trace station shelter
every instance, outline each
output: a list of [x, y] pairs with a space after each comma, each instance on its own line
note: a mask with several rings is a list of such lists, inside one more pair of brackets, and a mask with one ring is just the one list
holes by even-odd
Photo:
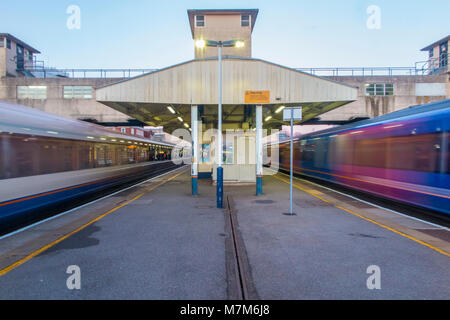
[[[223, 54], [218, 58], [218, 47], [195, 47], [195, 59], [174, 65], [146, 74], [107, 85], [96, 89], [96, 100], [110, 107], [152, 126], [163, 126], [165, 131], [192, 141], [192, 154], [191, 169], [193, 194], [197, 193], [197, 178], [208, 178], [216, 182], [218, 141], [223, 146], [223, 183], [253, 183], [257, 185], [257, 194], [262, 192], [263, 160], [263, 129], [280, 129], [284, 122], [280, 111], [284, 108], [301, 106], [303, 111], [302, 122], [356, 100], [357, 96], [357, 88], [346, 84], [319, 77], [267, 61], [251, 57], [251, 36], [258, 13], [257, 9], [240, 10], [188, 10], [188, 14], [193, 40], [216, 41], [243, 40], [244, 46], [223, 48]], [[219, 95], [222, 103], [222, 133], [217, 132]], [[219, 92], [219, 73], [221, 73], [221, 96]]]

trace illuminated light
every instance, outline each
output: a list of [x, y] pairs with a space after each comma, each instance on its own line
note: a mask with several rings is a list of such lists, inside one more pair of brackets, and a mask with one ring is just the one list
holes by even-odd
[[124, 140], [120, 140], [121, 144], [122, 143], [126, 142]]
[[272, 116], [269, 116], [265, 118], [265, 121], [270, 121], [268, 120], [272, 119]]
[[365, 132], [363, 131], [357, 131], [350, 133], [351, 134], [357, 134]]
[[192, 131], [191, 127], [190, 129], [189, 127], [189, 131]]
[[201, 49], [205, 47], [206, 45], [206, 44], [205, 40], [200, 39], [195, 41], [195, 45], [196, 47]]
[[130, 141], [128, 141], [126, 142], [131, 144], [133, 142]]
[[244, 47], [245, 45], [244, 41], [239, 40], [235, 42], [235, 47], [238, 48]]
[[88, 139], [93, 139], [95, 138], [91, 136], [87, 136]]
[[100, 140], [106, 141], [108, 139], [101, 137]]
[[285, 109], [285, 106], [281, 106], [274, 112], [278, 114], [280, 112], [284, 109]]
[[180, 122], [184, 122], [182, 118], [180, 117], [178, 117], [178, 119]]
[[[116, 142], [118, 140], [115, 139], [111, 139], [112, 142]], [[121, 142], [123, 142], [122, 140]]]
[[184, 123], [184, 126], [187, 128], [189, 128], [189, 125], [186, 123]]
[[135, 146], [127, 146], [128, 149], [134, 149], [138, 147]]
[[404, 125], [402, 124], [398, 124], [396, 125], [386, 126], [382, 128], [387, 129], [396, 127], [400, 127]]
[[47, 131], [47, 133], [52, 134], [60, 134], [58, 132], [52, 131]]
[[175, 114], [176, 113], [174, 109], [170, 106], [167, 106], [167, 109], [173, 114]]

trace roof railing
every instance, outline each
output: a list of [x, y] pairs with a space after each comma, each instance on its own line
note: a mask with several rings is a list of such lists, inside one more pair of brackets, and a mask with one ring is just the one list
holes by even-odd
[[[444, 54], [439, 57], [433, 58], [426, 61], [416, 62], [414, 67], [362, 67], [310, 68], [293, 68], [296, 70], [312, 74], [312, 75], [328, 77], [359, 76], [367, 77], [370, 76], [408, 76], [429, 75], [438, 74], [442, 72], [448, 72], [448, 55]], [[157, 71], [158, 69], [93, 69], [79, 68], [65, 69], [45, 67], [43, 61], [34, 61], [29, 64], [25, 64], [25, 69], [33, 74], [37, 78], [59, 77], [76, 78], [129, 78]]]

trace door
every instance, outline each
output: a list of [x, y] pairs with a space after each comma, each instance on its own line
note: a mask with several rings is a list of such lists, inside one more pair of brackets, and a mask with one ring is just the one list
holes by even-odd
[[446, 67], [448, 64], [448, 41], [444, 42], [445, 43], [440, 44], [439, 64], [440, 68]]
[[17, 63], [17, 69], [19, 70], [23, 70], [24, 68], [24, 48], [18, 44], [16, 45]]

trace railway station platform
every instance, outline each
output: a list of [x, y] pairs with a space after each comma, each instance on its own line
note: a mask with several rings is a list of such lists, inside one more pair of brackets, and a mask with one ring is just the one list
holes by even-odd
[[[251, 299], [448, 299], [450, 295], [450, 233], [448, 229], [413, 219], [357, 200], [301, 179], [294, 179], [294, 216], [283, 215], [289, 210], [289, 178], [282, 173], [264, 177], [264, 194], [256, 197], [254, 186], [225, 186], [224, 192], [227, 205], [224, 210], [216, 208], [215, 189], [209, 180], [199, 180], [198, 196], [191, 196], [190, 172], [188, 167], [183, 167], [24, 230], [0, 239], [0, 299], [238, 299], [242, 298]], [[71, 274], [67, 272], [69, 266], [78, 266], [80, 271], [80, 289], [69, 290], [67, 283]], [[368, 289], [374, 265], [379, 270], [378, 289]]]

